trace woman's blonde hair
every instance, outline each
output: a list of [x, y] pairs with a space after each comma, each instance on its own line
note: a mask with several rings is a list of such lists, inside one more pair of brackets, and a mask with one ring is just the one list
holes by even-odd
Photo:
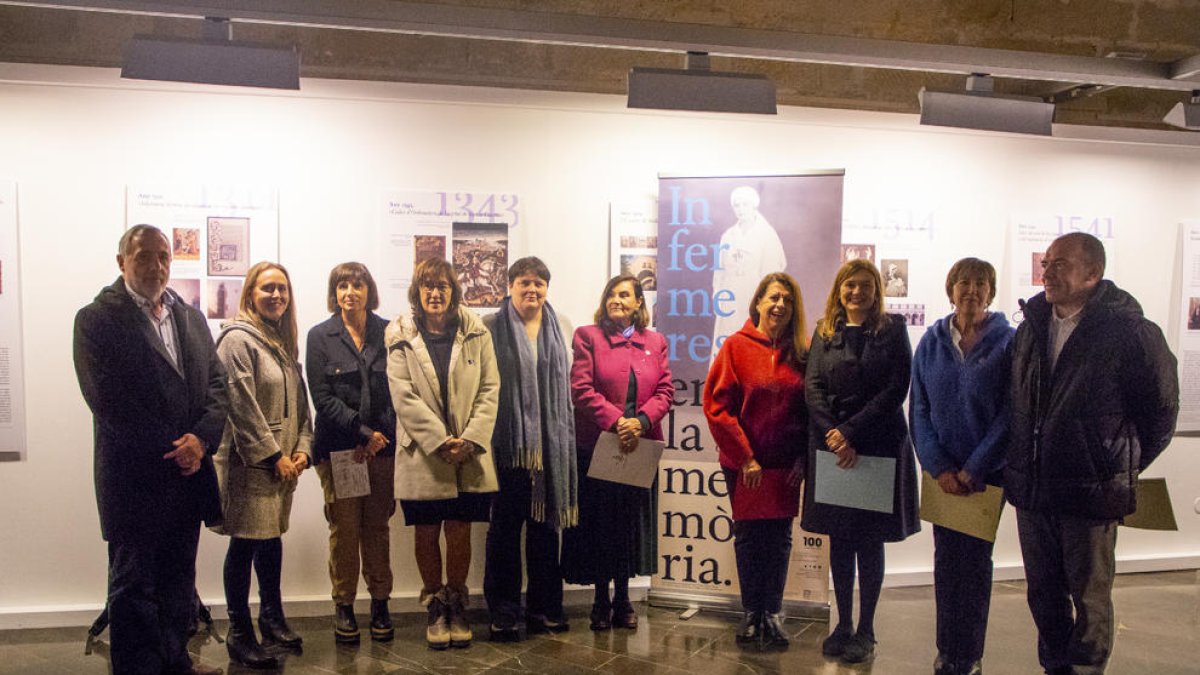
[[788, 338], [783, 350], [784, 359], [788, 361], [798, 369], [803, 369], [807, 356], [807, 345], [808, 333], [802, 296], [797, 282], [788, 274], [781, 272], [775, 272], [767, 275], [761, 280], [750, 302], [749, 313], [751, 319], [757, 327], [760, 318], [757, 305], [766, 294], [772, 283], [780, 284], [789, 292], [793, 300], [792, 313], [785, 328], [784, 333]]
[[846, 280], [858, 273], [864, 271], [870, 274], [875, 283], [875, 300], [867, 320], [863, 322], [864, 327], [880, 330], [889, 323], [885, 311], [882, 279], [879, 271], [874, 264], [864, 258], [849, 260], [841, 266], [836, 274], [826, 305], [824, 316], [818, 321], [817, 334], [824, 339], [831, 339], [836, 331], [838, 321], [846, 319], [846, 312], [840, 297], [840, 288]]
[[[246, 275], [239, 300], [239, 318], [253, 325], [264, 337], [269, 347], [285, 362], [294, 363], [298, 361], [298, 334], [293, 289], [289, 273], [282, 265], [268, 261], [263, 261], [252, 266]], [[287, 307], [277, 324], [264, 320], [259, 313], [254, 303], [254, 294], [260, 275], [269, 270], [279, 270], [287, 281], [289, 297]]]

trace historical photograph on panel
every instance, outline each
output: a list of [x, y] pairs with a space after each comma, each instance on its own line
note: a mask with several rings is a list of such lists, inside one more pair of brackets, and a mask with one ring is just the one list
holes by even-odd
[[884, 284], [884, 295], [888, 297], [908, 297], [908, 259], [883, 259], [879, 266]]
[[1043, 284], [1043, 270], [1042, 265], [1044, 257], [1044, 252], [1037, 251], [1031, 253], [1031, 285], [1035, 286], [1039, 286]]
[[507, 291], [508, 245], [508, 225], [500, 224], [453, 223], [452, 262], [463, 290], [463, 301], [468, 307], [485, 308], [499, 307]]
[[872, 244], [841, 244], [841, 264], [852, 260], [861, 259], [865, 259], [873, 263], [875, 262], [875, 246]]
[[237, 312], [243, 283], [241, 279], [208, 279], [207, 318], [217, 320], [233, 318]]
[[623, 254], [620, 256], [621, 274], [631, 275], [637, 278], [644, 291], [656, 291], [656, 255], [636, 254]]
[[1189, 297], [1189, 307], [1187, 325], [1188, 331], [1200, 330], [1200, 298], [1194, 297]]
[[203, 311], [201, 304], [201, 285], [199, 279], [177, 278], [171, 278], [167, 286], [181, 297], [183, 301], [194, 308], [199, 311]]
[[444, 236], [436, 235], [414, 235], [414, 250], [415, 254], [414, 267], [428, 259], [439, 258], [446, 259], [446, 242]]
[[173, 228], [173, 258], [177, 261], [200, 261], [200, 230], [196, 228]]
[[900, 314], [904, 316], [908, 326], [913, 327], [921, 327], [926, 325], [925, 310], [925, 304], [893, 303], [888, 302], [887, 311], [894, 314]]
[[208, 237], [208, 276], [224, 276], [241, 277], [245, 275], [249, 268], [250, 219], [243, 217], [236, 218], [228, 217], [209, 217], [207, 221]]
[[620, 235], [620, 247], [624, 249], [657, 249], [657, 235]]

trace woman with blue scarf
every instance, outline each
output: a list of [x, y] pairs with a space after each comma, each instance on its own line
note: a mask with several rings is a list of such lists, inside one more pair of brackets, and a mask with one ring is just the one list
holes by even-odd
[[564, 337], [572, 331], [545, 300], [551, 273], [539, 258], [528, 257], [515, 261], [508, 271], [509, 293], [496, 313], [483, 319], [492, 336], [501, 382], [499, 406], [492, 442], [500, 489], [493, 504], [487, 540], [484, 590], [491, 617], [491, 637], [494, 642], [519, 640], [518, 624], [522, 613], [521, 528], [525, 527], [525, 560], [528, 573], [527, 609], [524, 614], [528, 634], [565, 631], [569, 628], [563, 609], [563, 584], [559, 561], [559, 531], [577, 524], [579, 513], [574, 421], [570, 398], [570, 356]]

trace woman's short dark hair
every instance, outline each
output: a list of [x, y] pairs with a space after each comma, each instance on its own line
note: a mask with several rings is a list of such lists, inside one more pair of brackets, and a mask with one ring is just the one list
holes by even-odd
[[945, 289], [948, 297], [953, 303], [953, 287], [959, 281], [966, 279], [983, 279], [988, 282], [990, 294], [986, 301], [988, 305], [994, 300], [996, 293], [996, 272], [994, 268], [989, 262], [973, 257], [968, 257], [959, 260], [953, 264], [948, 273], [945, 284]]
[[419, 324], [424, 325], [425, 313], [420, 300], [420, 289], [422, 285], [435, 285], [445, 281], [451, 288], [451, 296], [448, 311], [452, 316], [456, 315], [462, 299], [462, 290], [452, 265], [445, 258], [435, 257], [425, 260], [416, 266], [408, 293], [408, 298], [413, 315]]
[[372, 276], [366, 266], [357, 262], [345, 262], [336, 266], [331, 270], [328, 283], [327, 298], [327, 308], [329, 312], [334, 313], [339, 311], [337, 300], [337, 288], [342, 282], [361, 283], [367, 286], [368, 292], [366, 307], [367, 311], [375, 311], [379, 306], [379, 300], [377, 286]]
[[602, 328], [605, 333], [617, 333], [617, 326], [608, 316], [606, 309], [606, 302], [607, 298], [614, 288], [625, 281], [631, 283], [634, 289], [635, 298], [640, 302], [639, 308], [634, 312], [632, 324], [638, 331], [644, 330], [650, 321], [650, 315], [642, 287], [637, 277], [627, 274], [622, 274], [611, 278], [606, 284], [601, 295], [598, 308], [594, 314], [594, 323]]
[[510, 266], [507, 273], [508, 282], [510, 286], [514, 283], [517, 278], [532, 273], [548, 284], [551, 279], [550, 271], [543, 261], [535, 256], [529, 256], [518, 259]]

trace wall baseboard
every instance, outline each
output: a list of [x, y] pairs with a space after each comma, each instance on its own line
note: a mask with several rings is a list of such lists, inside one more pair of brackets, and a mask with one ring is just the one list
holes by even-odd
[[[97, 604], [0, 608], [0, 630], [73, 627], [88, 627], [96, 618], [104, 606]], [[1127, 558], [1117, 560], [1117, 573], [1124, 574], [1200, 569], [1200, 554], [1174, 556]], [[328, 596], [296, 596], [285, 599], [288, 616], [301, 617], [327, 616], [331, 614], [331, 601]], [[932, 567], [924, 567], [889, 571], [884, 582], [885, 587], [908, 587], [933, 585]], [[418, 593], [409, 592], [392, 595], [391, 606], [393, 613], [419, 612]], [[570, 606], [588, 606], [592, 601], [592, 589], [585, 587], [568, 585], [564, 592], [564, 603]], [[994, 581], [1022, 580], [1024, 576], [1023, 566], [1016, 564], [996, 565], [994, 572]], [[630, 581], [631, 598], [636, 601], [646, 600], [649, 589], [648, 577]], [[223, 598], [204, 598], [215, 619], [224, 620], [226, 616]], [[356, 600], [356, 613], [369, 614], [369, 598], [363, 597]], [[485, 607], [481, 594], [475, 597], [474, 609]]]
[[[103, 604], [0, 608], [0, 630], [76, 627], [89, 627], [103, 610]], [[289, 617], [309, 617], [332, 616], [332, 600], [327, 596], [294, 596], [285, 598], [286, 611]], [[393, 614], [416, 613], [425, 611], [418, 603], [419, 591], [393, 594], [389, 607]], [[569, 585], [564, 590], [564, 604], [571, 606], [591, 606], [594, 591], [589, 587]], [[630, 596], [633, 601], [645, 601], [649, 587], [649, 578], [630, 580]], [[225, 620], [227, 616], [224, 598], [202, 598], [216, 620]], [[355, 601], [356, 613], [362, 616], [369, 614], [370, 600], [365, 594]], [[471, 609], [487, 609], [481, 593], [472, 597]], [[257, 615], [257, 598], [251, 598], [252, 612]]]

